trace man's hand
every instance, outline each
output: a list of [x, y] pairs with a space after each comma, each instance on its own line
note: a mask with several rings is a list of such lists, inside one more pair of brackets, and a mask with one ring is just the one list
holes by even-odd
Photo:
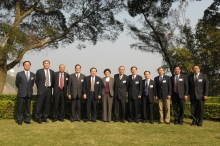
[[98, 99], [102, 98], [100, 97], [102, 96], [98, 95]]
[[208, 96], [204, 96], [204, 99], [207, 100], [208, 98]]
[[138, 98], [141, 98], [140, 94], [139, 96], [138, 94]]
[[186, 96], [185, 94], [184, 99], [187, 100], [188, 98], [187, 94]]
[[68, 95], [68, 98], [71, 99], [71, 95]]
[[169, 95], [168, 94], [167, 99], [170, 99], [172, 97]]
[[158, 100], [158, 98], [159, 97], [155, 96], [155, 99]]
[[85, 100], [87, 98], [86, 94], [84, 94], [83, 97]]

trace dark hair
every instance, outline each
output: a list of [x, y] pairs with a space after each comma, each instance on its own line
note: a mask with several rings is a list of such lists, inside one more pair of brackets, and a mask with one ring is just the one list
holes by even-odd
[[130, 70], [132, 70], [132, 68], [136, 68], [137, 71], [137, 67], [136, 66], [132, 66]]
[[161, 68], [164, 72], [164, 68], [163, 67], [159, 67], [157, 70], [159, 71]]
[[94, 67], [93, 66], [90, 70], [90, 73], [92, 69], [95, 69], [97, 73], [97, 69]]
[[198, 66], [200, 69], [199, 65], [195, 64], [196, 65], [193, 65], [192, 69], [196, 66]]
[[150, 75], [150, 71], [146, 71], [144, 72], [144, 76], [146, 72], [148, 72]]
[[49, 60], [45, 60], [44, 59], [43, 64], [46, 62], [50, 62], [49, 63], [51, 62]]
[[24, 61], [23, 63], [23, 67], [25, 63], [28, 62], [31, 66], [31, 62], [29, 61]]
[[111, 74], [111, 70], [107, 68], [107, 69], [104, 70], [104, 75], [106, 71], [109, 71]]
[[81, 69], [81, 65], [77, 64], [76, 63], [75, 68], [78, 66], [80, 66]]
[[173, 70], [178, 67], [181, 69], [179, 65], [177, 65], [173, 67]]

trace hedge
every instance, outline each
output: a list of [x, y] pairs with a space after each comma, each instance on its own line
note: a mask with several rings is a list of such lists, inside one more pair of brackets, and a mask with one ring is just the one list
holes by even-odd
[[[16, 95], [0, 95], [0, 119], [12, 119], [16, 118], [17, 103], [16, 96]], [[219, 118], [220, 116], [220, 106], [219, 97], [212, 97], [206, 102], [205, 103], [204, 118], [210, 120], [214, 118]], [[185, 118], [191, 118], [190, 109], [191, 111], [190, 104], [187, 100], [185, 107]], [[34, 98], [31, 102], [31, 115], [34, 120], [36, 101], [36, 96], [34, 96]], [[97, 105], [97, 113], [98, 119], [101, 119], [102, 111], [102, 104], [100, 99]], [[155, 101], [154, 106], [154, 119], [157, 120], [159, 116], [158, 104], [157, 101]], [[70, 100], [67, 100], [66, 105], [66, 118], [69, 118], [70, 114], [71, 104]], [[82, 99], [82, 117], [84, 117], [85, 109], [85, 101], [86, 100]], [[51, 119], [52, 113], [52, 109], [53, 103], [51, 99], [50, 117]], [[127, 118], [128, 110], [128, 103], [126, 103], [126, 116]], [[173, 112], [172, 103], [171, 104], [171, 116], [173, 116]], [[141, 118], [141, 107], [140, 110], [140, 115], [139, 115]], [[216, 103], [211, 103], [211, 101], [215, 102]], [[112, 109], [114, 110], [114, 106]]]

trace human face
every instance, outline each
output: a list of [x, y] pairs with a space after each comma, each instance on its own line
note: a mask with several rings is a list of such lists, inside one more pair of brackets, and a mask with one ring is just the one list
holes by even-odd
[[25, 72], [26, 71], [29, 71], [31, 66], [29, 62], [25, 62], [23, 67], [24, 67]]
[[150, 73], [149, 72], [145, 72], [144, 77], [145, 75], [145, 79], [150, 79]]
[[91, 76], [93, 76], [93, 78], [96, 74], [96, 69], [91, 69], [91, 73], [90, 71]]
[[106, 71], [105, 74], [106, 77], [110, 77], [110, 72], [108, 71]]
[[132, 75], [136, 75], [137, 71], [137, 69], [133, 67], [131, 70]]
[[164, 75], [164, 71], [161, 67], [158, 71], [158, 73], [160, 76]]
[[120, 75], [124, 74], [125, 70], [125, 68], [124, 67], [120, 67], [119, 70], [119, 74], [122, 74]]
[[45, 69], [49, 69], [50, 65], [50, 62], [46, 61], [43, 63], [43, 65]]
[[81, 71], [81, 67], [80, 66], [76, 66], [75, 68], [75, 72], [78, 73], [82, 72]]
[[193, 68], [193, 72], [196, 74], [197, 74], [201, 71], [200, 70], [199, 66], [194, 66]]
[[65, 66], [64, 65], [60, 65], [59, 68], [59, 70], [62, 74], [65, 70]]
[[174, 70], [175, 75], [179, 75], [181, 71], [182, 70], [178, 67], [177, 66]]

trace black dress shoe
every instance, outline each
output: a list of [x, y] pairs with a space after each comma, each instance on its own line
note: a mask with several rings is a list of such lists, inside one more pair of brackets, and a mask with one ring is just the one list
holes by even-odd
[[179, 125], [183, 125], [183, 122], [179, 122]]
[[138, 124], [139, 122], [139, 120], [137, 120], [134, 122]]
[[151, 121], [148, 123], [155, 124], [153, 123], [155, 122]]
[[24, 123], [28, 124], [32, 124], [31, 123], [30, 121], [24, 121]]
[[18, 121], [18, 125], [22, 125], [22, 122], [20, 121]]
[[162, 122], [158, 122], [158, 124], [162, 124]]
[[125, 123], [125, 120], [121, 120], [122, 123]]
[[48, 122], [47, 119], [42, 119], [42, 122]]
[[96, 120], [92, 120], [92, 122], [98, 122]]
[[147, 123], [147, 121], [145, 120], [143, 120], [142, 123]]
[[60, 119], [61, 122], [64, 122], [64, 119]]
[[90, 120], [86, 119], [85, 118], [84, 123], [89, 122], [89, 121]]
[[191, 126], [196, 126], [197, 125], [196, 122], [193, 121], [191, 124]]
[[76, 121], [81, 122], [81, 120], [79, 119]]
[[170, 124], [170, 122], [165, 122], [166, 124]]
[[39, 123], [37, 124], [42, 124], [42, 120], [40, 119], [36, 121]]
[[57, 120], [58, 119], [53, 119], [52, 122], [56, 122]]
[[179, 123], [176, 121], [175, 120], [174, 125], [177, 125]]
[[202, 126], [202, 123], [198, 123], [197, 126]]

